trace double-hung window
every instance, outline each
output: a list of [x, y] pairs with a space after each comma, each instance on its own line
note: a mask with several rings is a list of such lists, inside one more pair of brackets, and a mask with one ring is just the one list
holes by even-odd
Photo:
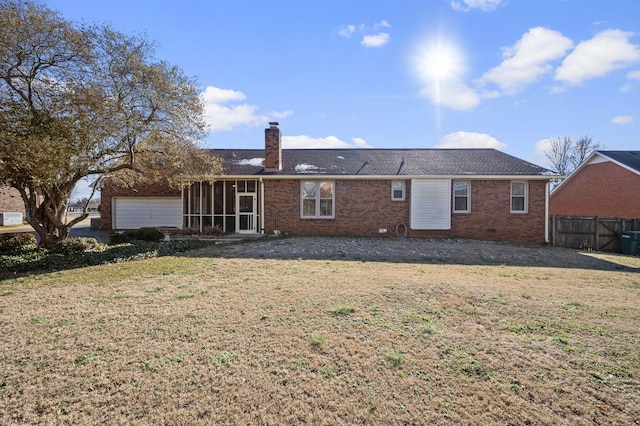
[[404, 201], [405, 199], [405, 181], [392, 181], [392, 195], [391, 199], [394, 201]]
[[511, 184], [511, 213], [527, 213], [527, 200], [528, 192], [527, 183], [523, 181], [512, 181]]
[[466, 213], [470, 212], [470, 185], [469, 181], [453, 181], [453, 211], [457, 213]]
[[333, 181], [301, 181], [301, 218], [335, 218], [334, 210], [335, 194]]

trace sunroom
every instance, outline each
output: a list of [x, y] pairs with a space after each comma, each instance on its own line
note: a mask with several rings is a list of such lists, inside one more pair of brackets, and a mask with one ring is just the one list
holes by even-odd
[[263, 200], [263, 184], [260, 179], [225, 179], [213, 181], [195, 182], [182, 188], [183, 228], [191, 228], [200, 232], [206, 232], [208, 228], [216, 227], [226, 233], [255, 234], [263, 232], [262, 204]]

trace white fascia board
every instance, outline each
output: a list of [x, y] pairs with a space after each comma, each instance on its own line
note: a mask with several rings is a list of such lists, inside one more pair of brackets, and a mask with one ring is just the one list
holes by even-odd
[[565, 178], [565, 175], [356, 175], [343, 175], [306, 174], [302, 175], [269, 175], [247, 176], [229, 176], [221, 177], [221, 179], [256, 179], [260, 177], [265, 180], [274, 179], [293, 179], [297, 180], [302, 179], [319, 179], [342, 180], [401, 180], [424, 179], [443, 179], [466, 180], [542, 180], [546, 181]]

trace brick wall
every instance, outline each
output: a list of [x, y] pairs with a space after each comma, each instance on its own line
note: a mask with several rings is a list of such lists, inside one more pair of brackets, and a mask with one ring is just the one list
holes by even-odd
[[25, 216], [25, 208], [24, 203], [19, 193], [16, 189], [6, 186], [0, 186], [0, 212], [19, 212], [23, 214], [23, 219]]
[[[393, 235], [398, 222], [409, 225], [409, 213], [411, 194], [410, 181], [406, 181], [406, 201], [391, 201], [391, 181], [369, 180], [335, 180], [335, 219], [300, 219], [300, 181], [283, 180], [265, 180], [265, 232], [269, 233], [276, 229], [285, 232], [295, 234], [347, 235], [380, 236], [379, 229], [387, 228], [387, 235]], [[431, 237], [481, 239], [511, 241], [544, 244], [544, 223], [545, 181], [529, 181], [528, 213], [524, 214], [510, 214], [510, 181], [474, 180], [471, 184], [471, 213], [452, 213], [452, 226], [450, 230], [439, 231], [409, 230], [408, 237]]]
[[606, 162], [587, 165], [553, 193], [550, 198], [550, 213], [557, 215], [580, 215], [619, 218], [640, 218], [640, 176], [611, 162]]
[[140, 184], [136, 186], [135, 190], [111, 184], [107, 182], [101, 190], [100, 210], [101, 220], [101, 228], [109, 230], [112, 229], [112, 213], [111, 209], [112, 205], [111, 201], [113, 197], [117, 196], [130, 197], [181, 197], [181, 190], [176, 188], [171, 187], [166, 183]]

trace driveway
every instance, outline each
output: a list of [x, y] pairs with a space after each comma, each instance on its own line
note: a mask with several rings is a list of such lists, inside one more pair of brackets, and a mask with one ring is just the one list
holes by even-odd
[[[92, 218], [97, 218], [100, 216], [96, 214], [92, 214], [88, 217], [71, 228], [70, 237], [87, 237], [94, 238], [100, 242], [106, 243], [110, 243], [110, 236], [111, 230], [91, 229], [90, 226]], [[0, 226], [0, 233], [32, 233], [38, 237], [38, 235], [30, 225], [20, 225], [18, 226]], [[69, 216], [68, 220], [72, 220], [74, 218]]]

